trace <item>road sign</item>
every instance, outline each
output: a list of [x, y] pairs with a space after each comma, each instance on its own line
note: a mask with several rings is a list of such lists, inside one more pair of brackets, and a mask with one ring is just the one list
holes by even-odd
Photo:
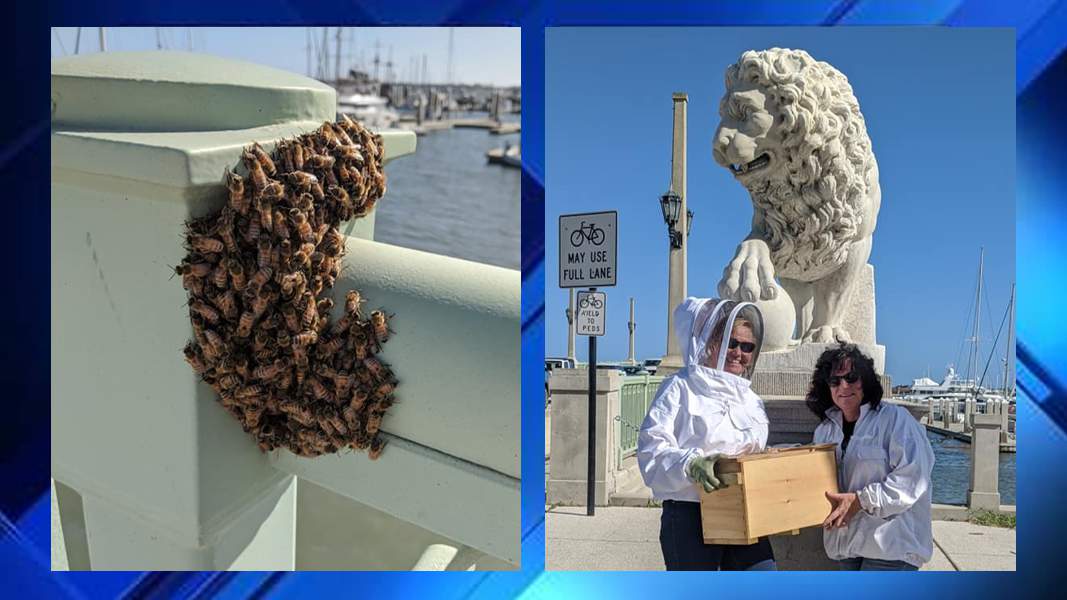
[[608, 287], [616, 285], [617, 260], [617, 210], [604, 212], [564, 215], [559, 216], [559, 286], [563, 288], [586, 287]]
[[606, 296], [605, 292], [578, 291], [577, 296], [577, 303], [578, 307], [576, 319], [576, 335], [595, 336], [603, 336], [605, 332]]

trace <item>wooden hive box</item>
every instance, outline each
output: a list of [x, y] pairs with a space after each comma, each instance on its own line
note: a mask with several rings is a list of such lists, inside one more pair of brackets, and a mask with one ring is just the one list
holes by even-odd
[[755, 543], [759, 537], [786, 532], [796, 533], [802, 528], [822, 524], [832, 508], [824, 492], [838, 492], [835, 453], [836, 444], [822, 444], [783, 449], [771, 449], [763, 453], [720, 459], [715, 468], [728, 487], [709, 493], [700, 490], [702, 531], [705, 543], [746, 545]]

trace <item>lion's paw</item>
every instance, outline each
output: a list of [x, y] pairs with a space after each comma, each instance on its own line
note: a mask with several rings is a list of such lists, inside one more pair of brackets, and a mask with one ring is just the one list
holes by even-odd
[[804, 343], [835, 343], [840, 342], [847, 343], [851, 343], [851, 337], [847, 330], [842, 327], [821, 326], [810, 330], [804, 337]]

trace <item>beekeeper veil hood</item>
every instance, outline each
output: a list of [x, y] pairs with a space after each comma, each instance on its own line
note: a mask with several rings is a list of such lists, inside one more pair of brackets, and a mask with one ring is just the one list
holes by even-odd
[[763, 334], [763, 322], [761, 313], [753, 303], [728, 300], [695, 298], [689, 297], [675, 309], [674, 320], [679, 341], [685, 344], [685, 367], [697, 365], [724, 370], [731, 335], [736, 324], [744, 324], [751, 330], [755, 346], [742, 377], [751, 379], [762, 344]]

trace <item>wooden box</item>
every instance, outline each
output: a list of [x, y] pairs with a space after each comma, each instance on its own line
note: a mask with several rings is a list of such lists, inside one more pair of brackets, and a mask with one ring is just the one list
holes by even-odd
[[831, 511], [831, 505], [824, 492], [838, 492], [835, 453], [835, 444], [821, 444], [782, 449], [770, 449], [763, 453], [721, 459], [715, 468], [728, 487], [709, 493], [700, 490], [702, 530], [705, 543], [745, 545], [755, 543], [759, 537], [786, 532], [796, 533], [802, 528], [821, 524]]

